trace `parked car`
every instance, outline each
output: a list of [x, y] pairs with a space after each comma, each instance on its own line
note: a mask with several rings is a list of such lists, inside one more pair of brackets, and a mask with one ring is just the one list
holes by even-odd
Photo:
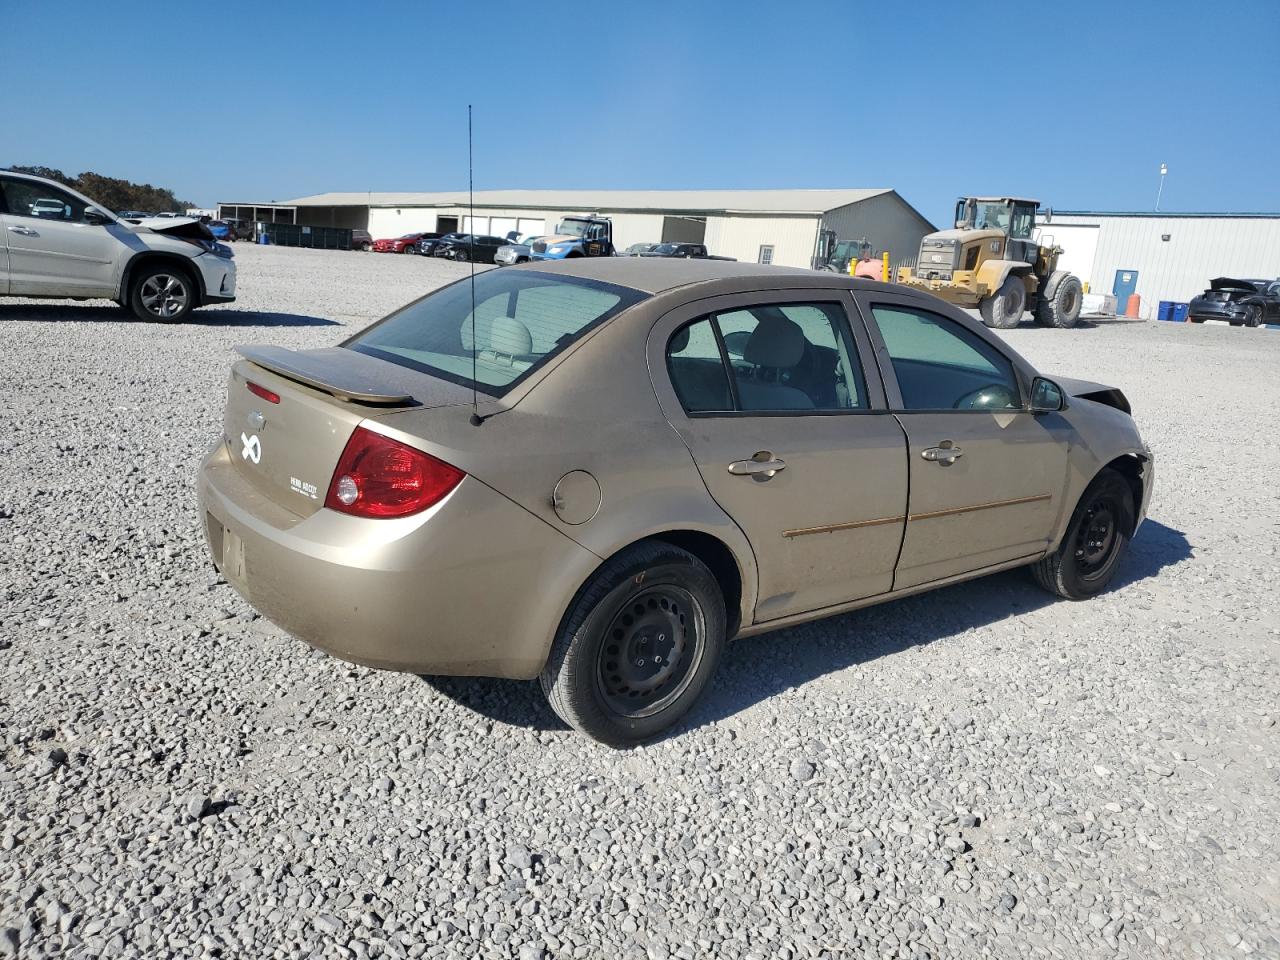
[[231, 232], [231, 239], [236, 240], [253, 239], [253, 233], [252, 222], [239, 218], [233, 218], [227, 217], [220, 220], [227, 225]]
[[150, 218], [152, 214], [145, 212], [129, 210], [131, 211], [117, 211], [116, 216], [121, 219], [143, 219]]
[[217, 242], [203, 225], [192, 219], [135, 221], [120, 219], [86, 196], [48, 179], [0, 170], [0, 246], [8, 256], [0, 256], [0, 291], [14, 296], [87, 299], [105, 298], [130, 307], [141, 320], [181, 321], [195, 306], [234, 301], [236, 272], [231, 247]]
[[648, 250], [637, 255], [644, 257], [691, 258], [721, 260], [733, 260], [734, 258], [712, 256], [708, 252], [706, 246], [700, 243], [661, 243]]
[[483, 263], [493, 263], [498, 249], [506, 243], [505, 239], [496, 236], [464, 234], [456, 238], [444, 240], [434, 247], [433, 256], [462, 261], [474, 260]]
[[453, 240], [465, 236], [465, 234], [458, 232], [452, 232], [420, 241], [419, 246], [419, 253], [424, 256], [434, 256], [436, 250], [442, 242]]
[[371, 251], [373, 246], [374, 241], [367, 230], [359, 229], [352, 229], [352, 238], [351, 249], [367, 252]]
[[633, 243], [628, 246], [622, 255], [627, 256], [639, 256], [649, 252], [659, 245], [658, 243], [649, 242]]
[[510, 238], [495, 251], [493, 263], [500, 265], [511, 265], [528, 262], [531, 258], [530, 253], [532, 243], [539, 237], [531, 234], [511, 243]]
[[211, 220], [204, 224], [216, 240], [231, 242], [236, 239], [235, 231], [233, 227], [224, 221], [218, 220]]
[[419, 252], [419, 244], [424, 240], [437, 238], [439, 234], [419, 232], [404, 234], [399, 237], [387, 239], [380, 239], [373, 241], [372, 250], [376, 252], [387, 252], [409, 254], [415, 254]]
[[1280, 323], [1280, 280], [1220, 278], [1212, 279], [1208, 289], [1190, 301], [1188, 315], [1191, 322], [1203, 322], [1210, 319], [1225, 320], [1231, 324], [1256, 327], [1262, 324]]
[[198, 474], [199, 511], [214, 564], [251, 605], [295, 636], [351, 662], [416, 673], [538, 678], [554, 710], [572, 726], [608, 744], [626, 745], [657, 735], [684, 714], [708, 685], [726, 642], [1022, 565], [1052, 594], [1081, 601], [1105, 590], [1148, 509], [1154, 463], [1119, 388], [1042, 375], [983, 324], [931, 295], [835, 274], [714, 261], [656, 261], [641, 271], [614, 258], [583, 258], [480, 273], [415, 301], [332, 349], [242, 348], [231, 373], [224, 429]]

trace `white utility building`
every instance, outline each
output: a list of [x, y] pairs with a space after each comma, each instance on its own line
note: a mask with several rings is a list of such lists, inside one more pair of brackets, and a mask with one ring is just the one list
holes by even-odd
[[1123, 313], [1130, 293], [1137, 293], [1141, 299], [1140, 317], [1155, 318], [1160, 301], [1186, 302], [1206, 288], [1212, 278], [1274, 279], [1280, 276], [1280, 214], [1186, 213], [1123, 213], [1068, 211], [1040, 211], [1038, 232], [1042, 243], [1054, 242], [1065, 249], [1060, 263], [1086, 283], [1091, 293], [1116, 294], [1118, 312]]
[[398, 236], [415, 231], [449, 232], [454, 230], [484, 235], [549, 234], [564, 215], [596, 214], [613, 220], [614, 244], [620, 251], [634, 243], [671, 241], [704, 243], [712, 254], [740, 260], [810, 268], [827, 230], [838, 240], [867, 240], [876, 254], [888, 250], [893, 264], [915, 261], [922, 237], [936, 228], [891, 188], [873, 189], [679, 190], [626, 191], [560, 190], [487, 190], [474, 193], [474, 219], [465, 192], [407, 193], [329, 193], [270, 204], [220, 204], [223, 216], [244, 215], [236, 212], [270, 208], [274, 213], [302, 225], [364, 228], [375, 238]]

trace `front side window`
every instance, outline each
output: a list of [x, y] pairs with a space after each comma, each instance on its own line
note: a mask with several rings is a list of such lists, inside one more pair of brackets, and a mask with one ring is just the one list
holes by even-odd
[[475, 309], [473, 318], [471, 281], [456, 283], [407, 306], [343, 344], [348, 348], [468, 386], [472, 384], [473, 354], [477, 389], [492, 396], [501, 396], [589, 330], [643, 299], [647, 295], [629, 288], [573, 277], [510, 271], [490, 271], [474, 276]]
[[3, 189], [7, 211], [12, 215], [67, 222], [82, 222], [87, 205], [82, 201], [61, 190], [39, 182], [3, 179], [0, 184]]
[[927, 311], [906, 307], [873, 306], [872, 312], [890, 357], [906, 410], [966, 410], [1021, 409], [1021, 398], [1012, 364], [1001, 352], [959, 324]]
[[856, 354], [848, 338], [843, 310], [836, 304], [823, 303], [757, 305], [721, 312], [698, 320], [677, 331], [668, 346], [668, 366], [677, 395], [688, 412], [729, 411], [768, 413], [867, 409], [866, 389]]

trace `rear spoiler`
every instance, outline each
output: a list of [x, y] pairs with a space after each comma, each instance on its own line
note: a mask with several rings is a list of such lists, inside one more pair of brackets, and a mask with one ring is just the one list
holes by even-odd
[[381, 406], [416, 406], [416, 402], [411, 394], [399, 391], [387, 376], [389, 364], [352, 350], [337, 348], [326, 348], [301, 352], [273, 346], [242, 345], [235, 347], [236, 352], [250, 362], [286, 378], [327, 393], [341, 400]]

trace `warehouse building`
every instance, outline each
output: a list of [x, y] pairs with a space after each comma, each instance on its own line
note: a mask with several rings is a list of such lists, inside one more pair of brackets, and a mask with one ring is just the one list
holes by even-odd
[[1085, 281], [1091, 293], [1115, 294], [1118, 312], [1123, 313], [1130, 293], [1141, 297], [1140, 317], [1155, 318], [1160, 301], [1186, 302], [1206, 288], [1213, 277], [1255, 278], [1280, 278], [1280, 214], [1182, 213], [1123, 213], [1072, 211], [1041, 211], [1039, 233], [1041, 243], [1055, 243], [1064, 249], [1060, 265]]
[[270, 210], [271, 217], [308, 226], [332, 226], [367, 229], [375, 238], [398, 236], [418, 230], [443, 233], [457, 230], [484, 235], [550, 234], [563, 216], [589, 214], [609, 217], [613, 222], [615, 246], [621, 250], [634, 243], [670, 241], [705, 243], [711, 253], [740, 260], [798, 267], [812, 267], [825, 239], [869, 241], [875, 253], [888, 251], [894, 264], [914, 261], [921, 238], [935, 227], [891, 189], [606, 191], [506, 190], [476, 192], [473, 215], [465, 192], [421, 193], [331, 193], [268, 204], [219, 204], [220, 215], [260, 220], [254, 211]]

